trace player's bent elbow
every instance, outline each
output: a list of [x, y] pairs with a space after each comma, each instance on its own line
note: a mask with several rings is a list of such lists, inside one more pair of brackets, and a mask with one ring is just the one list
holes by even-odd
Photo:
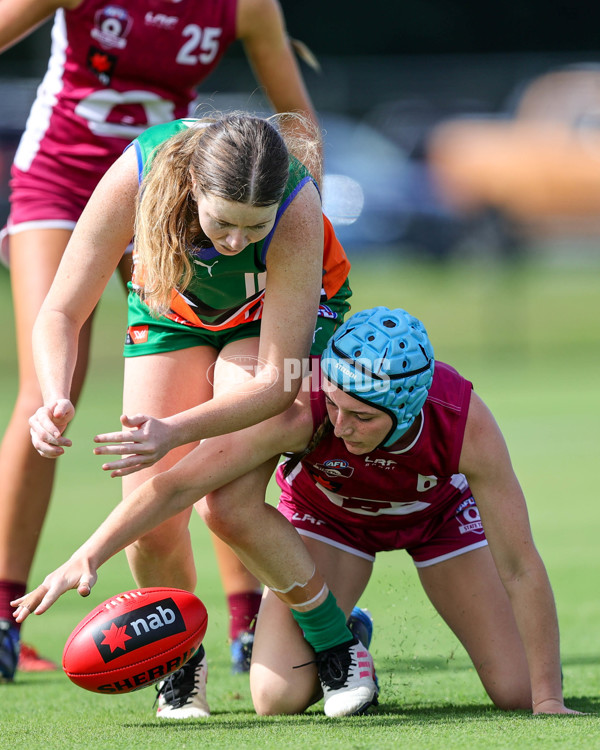
[[270, 416], [275, 416], [280, 414], [292, 407], [299, 392], [301, 381], [279, 379], [275, 384], [270, 395], [271, 401], [271, 412]]

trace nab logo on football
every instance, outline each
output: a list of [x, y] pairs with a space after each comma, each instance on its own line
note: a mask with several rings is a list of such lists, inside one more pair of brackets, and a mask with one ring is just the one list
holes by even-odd
[[206, 632], [208, 617], [206, 608], [200, 599], [190, 592], [170, 587], [150, 587], [123, 592], [99, 604], [75, 627], [65, 644], [62, 661], [63, 669], [71, 681], [84, 689], [103, 694], [123, 694], [154, 684], [180, 668], [198, 649]]
[[172, 598], [167, 598], [148, 605], [140, 607], [98, 625], [93, 631], [93, 639], [104, 662], [107, 663], [123, 655], [176, 634], [185, 632], [186, 627], [182, 614]]

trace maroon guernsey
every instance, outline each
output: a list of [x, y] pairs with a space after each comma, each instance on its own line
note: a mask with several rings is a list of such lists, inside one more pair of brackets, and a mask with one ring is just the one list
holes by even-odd
[[[306, 505], [323, 509], [329, 518], [364, 527], [367, 519], [369, 528], [382, 530], [409, 527], [441, 514], [472, 497], [466, 479], [458, 469], [471, 393], [472, 384], [451, 367], [436, 361], [433, 382], [424, 406], [421, 430], [411, 445], [400, 451], [378, 449], [367, 454], [358, 456], [347, 451], [342, 440], [329, 433], [287, 478], [283, 479], [282, 468], [278, 469], [277, 480], [283, 492], [282, 498], [292, 500], [297, 497]], [[319, 390], [310, 395], [315, 429], [326, 416], [325, 395]]]
[[52, 47], [48, 70], [40, 86], [15, 158], [12, 172], [11, 225], [48, 226], [71, 229], [99, 180], [128, 144], [150, 126], [190, 116], [196, 105], [197, 85], [208, 77], [236, 37], [237, 0], [84, 0], [76, 10], [57, 10], [52, 31]]

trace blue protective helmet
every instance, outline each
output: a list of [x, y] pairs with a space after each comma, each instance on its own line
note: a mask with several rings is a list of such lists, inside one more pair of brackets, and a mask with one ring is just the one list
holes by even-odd
[[425, 328], [419, 320], [402, 309], [391, 310], [385, 307], [377, 307], [354, 314], [331, 337], [321, 357], [322, 372], [329, 381], [354, 397], [389, 414], [392, 419], [392, 428], [379, 447], [388, 447], [395, 443], [410, 427], [420, 412], [432, 382], [434, 369], [434, 358], [433, 349]]

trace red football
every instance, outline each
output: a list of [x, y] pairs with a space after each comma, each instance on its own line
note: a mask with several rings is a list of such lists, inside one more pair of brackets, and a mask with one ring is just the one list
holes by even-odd
[[201, 643], [207, 629], [207, 612], [203, 603], [192, 593], [179, 589], [164, 587], [154, 587], [127, 591], [109, 599], [95, 607], [75, 628], [66, 642], [63, 654], [63, 669], [70, 679], [80, 687], [97, 693], [110, 694], [128, 693], [159, 681], [180, 668], [195, 652]]

